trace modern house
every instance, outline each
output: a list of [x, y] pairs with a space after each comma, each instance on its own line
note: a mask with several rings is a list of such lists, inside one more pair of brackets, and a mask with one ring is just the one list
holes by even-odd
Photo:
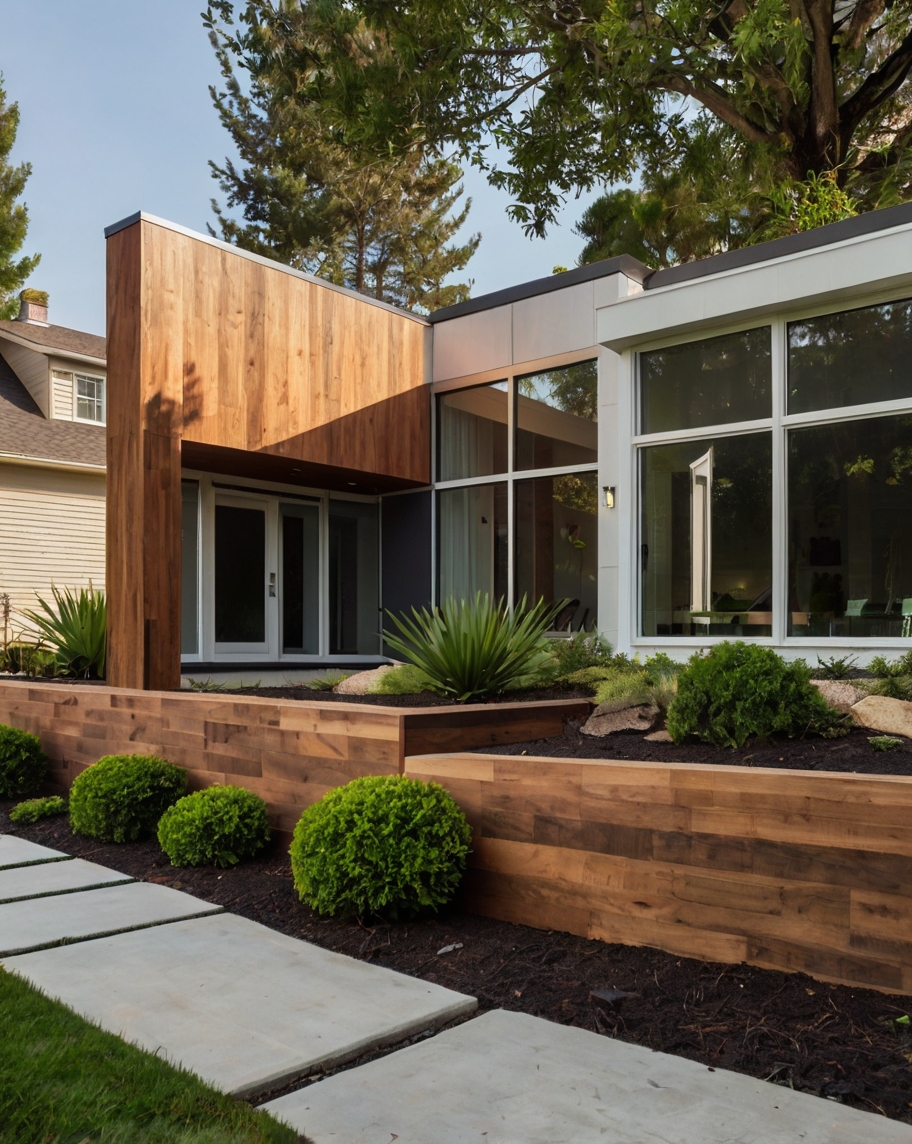
[[912, 204], [660, 272], [624, 256], [481, 297], [421, 318], [140, 213], [108, 229], [109, 679], [118, 686], [177, 687], [181, 671], [378, 661], [384, 612], [482, 590], [509, 599], [568, 600], [559, 626], [597, 628], [622, 650], [683, 656], [720, 638], [751, 638], [804, 658], [897, 649], [912, 632]]
[[48, 306], [22, 300], [17, 320], [0, 320], [0, 595], [3, 599], [0, 632], [8, 609], [5, 639], [15, 639], [31, 630], [22, 610], [36, 608], [38, 595], [49, 600], [52, 585], [105, 587], [105, 458], [106, 354], [104, 338], [48, 323]]

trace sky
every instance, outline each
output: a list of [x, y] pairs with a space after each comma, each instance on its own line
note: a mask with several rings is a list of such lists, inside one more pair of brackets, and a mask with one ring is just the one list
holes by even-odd
[[[0, 0], [0, 67], [9, 100], [19, 104], [21, 122], [12, 160], [31, 162], [33, 170], [23, 197], [30, 214], [30, 229], [23, 253], [41, 252], [41, 262], [27, 285], [50, 292], [50, 322], [103, 335], [105, 322], [105, 227], [141, 209], [203, 233], [213, 217], [209, 201], [219, 193], [207, 163], [231, 154], [231, 141], [217, 119], [207, 88], [221, 79], [200, 16], [203, 0], [44, 0], [39, 4]], [[544, 239], [528, 239], [506, 213], [510, 197], [490, 187], [477, 170], [466, 175], [466, 191], [474, 201], [464, 232], [482, 234], [482, 246], [458, 278], [474, 278], [474, 296], [549, 274], [555, 265], [573, 267], [583, 243], [571, 230], [594, 195], [567, 204], [559, 225]]]

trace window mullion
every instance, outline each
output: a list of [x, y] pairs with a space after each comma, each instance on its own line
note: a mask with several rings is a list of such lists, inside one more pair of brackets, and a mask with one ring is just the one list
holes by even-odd
[[787, 328], [784, 320], [776, 320], [772, 326], [772, 412], [773, 418], [772, 441], [772, 590], [772, 634], [774, 643], [781, 645], [788, 629], [788, 609], [787, 464], [786, 431], [782, 424], [786, 408], [788, 376], [787, 345]]

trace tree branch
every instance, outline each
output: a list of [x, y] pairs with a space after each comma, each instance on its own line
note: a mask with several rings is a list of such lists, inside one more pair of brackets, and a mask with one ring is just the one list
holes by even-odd
[[864, 117], [891, 97], [905, 81], [912, 66], [912, 31], [878, 70], [869, 75], [853, 95], [844, 102], [840, 109], [840, 127], [844, 138], [849, 138]]
[[860, 47], [869, 28], [883, 12], [885, 8], [884, 0], [858, 0], [844, 33], [841, 37], [841, 47], [847, 50], [853, 51]]
[[758, 127], [733, 107], [722, 89], [711, 83], [701, 86], [682, 77], [670, 76], [651, 85], [658, 90], [665, 90], [693, 98], [753, 143], [772, 143], [777, 139], [776, 135]]

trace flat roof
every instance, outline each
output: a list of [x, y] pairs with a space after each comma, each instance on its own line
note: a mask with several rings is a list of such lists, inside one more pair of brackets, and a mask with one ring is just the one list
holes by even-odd
[[620, 273], [641, 283], [656, 272], [628, 254], [603, 260], [480, 296], [430, 313], [426, 318], [431, 324], [508, 304], [524, 299], [548, 293], [589, 281]]

